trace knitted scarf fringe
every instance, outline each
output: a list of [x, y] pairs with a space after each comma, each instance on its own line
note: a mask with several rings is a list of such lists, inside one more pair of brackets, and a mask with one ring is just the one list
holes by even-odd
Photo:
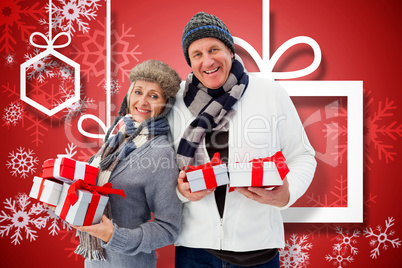
[[80, 245], [79, 244], [74, 252], [75, 254], [80, 255], [89, 260], [100, 261], [104, 261], [106, 260], [104, 256], [103, 257], [103, 252], [101, 252], [98, 250], [93, 250], [89, 251], [84, 248], [84, 247]]

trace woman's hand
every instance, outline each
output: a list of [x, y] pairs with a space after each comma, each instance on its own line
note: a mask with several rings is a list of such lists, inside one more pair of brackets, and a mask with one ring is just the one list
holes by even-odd
[[70, 225], [74, 228], [82, 232], [85, 232], [89, 234], [102, 240], [107, 243], [110, 239], [112, 235], [114, 230], [114, 226], [112, 222], [104, 215], [103, 214], [101, 223], [88, 226], [78, 226]]
[[182, 170], [179, 174], [178, 181], [178, 189], [181, 194], [185, 197], [191, 201], [198, 201], [202, 199], [209, 194], [215, 191], [215, 189], [216, 188], [203, 190], [192, 193], [190, 190], [190, 183], [185, 181], [186, 177], [186, 172]]
[[289, 185], [286, 176], [283, 181], [283, 185], [274, 187], [271, 191], [261, 187], [237, 187], [235, 190], [239, 192], [248, 198], [258, 202], [262, 204], [267, 204], [272, 205], [278, 207], [282, 207], [288, 204], [290, 198]]

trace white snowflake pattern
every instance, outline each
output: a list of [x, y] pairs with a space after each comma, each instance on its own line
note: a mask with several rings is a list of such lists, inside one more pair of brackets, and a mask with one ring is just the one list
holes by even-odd
[[[54, 77], [57, 74], [53, 69], [58, 66], [57, 61], [51, 60], [51, 56], [49, 55], [48, 55], [30, 65], [27, 69], [27, 78], [31, 81], [36, 78], [40, 83], [44, 82], [46, 78], [50, 78]], [[25, 54], [24, 57], [27, 60], [29, 60], [36, 56], [40, 53], [40, 49], [35, 49], [33, 54]]]
[[[94, 20], [97, 15], [96, 12], [101, 5], [99, 4], [100, 0], [59, 0], [60, 6], [53, 3], [52, 5], [52, 9], [55, 15], [55, 19], [52, 19], [52, 27], [56, 27], [53, 29], [57, 29], [59, 28], [63, 31], [73, 35], [74, 32], [76, 32], [76, 26], [78, 26], [78, 30], [85, 34], [90, 29], [88, 21]], [[50, 8], [47, 6], [47, 10]]]
[[11, 174], [14, 176], [20, 175], [23, 178], [27, 177], [29, 173], [34, 173], [36, 169], [34, 166], [37, 164], [38, 160], [34, 155], [33, 151], [29, 149], [26, 152], [25, 148], [21, 147], [17, 149], [17, 152], [11, 151], [13, 152], [9, 153], [9, 158], [11, 158], [11, 160], [6, 162], [7, 168], [11, 168]]
[[68, 223], [64, 221], [54, 213], [54, 211], [50, 208], [44, 208], [44, 209], [47, 214], [45, 217], [46, 223], [49, 223], [49, 228], [48, 226], [49, 234], [53, 236], [58, 235], [60, 230], [59, 223], [62, 223], [62, 229], [64, 229], [71, 232], [72, 228]]
[[343, 229], [339, 227], [336, 227], [336, 234], [337, 232], [340, 236], [337, 238], [340, 243], [337, 243], [345, 250], [350, 250], [350, 252], [354, 255], [358, 254], [358, 249], [353, 245], [357, 243], [356, 237], [357, 239], [360, 235], [360, 231], [358, 230], [354, 230], [352, 235], [350, 236], [349, 237], [349, 232], [347, 229], [344, 233], [343, 230]]
[[[49, 130], [49, 119], [48, 117], [39, 116], [34, 113], [27, 113], [25, 112], [22, 120], [24, 129], [27, 133], [27, 135], [36, 146], [39, 146], [39, 144], [44, 142], [43, 138], [47, 135], [45, 135]], [[56, 93], [55, 87], [52, 87], [51, 93], [44, 90], [48, 83], [39, 83], [36, 79], [33, 83], [29, 83], [32, 87], [32, 91], [35, 95], [35, 99], [45, 104], [49, 107], [57, 100], [59, 100], [60, 93], [58, 89]], [[13, 103], [20, 101], [20, 90], [19, 86], [15, 85], [11, 85], [8, 83], [5, 85], [1, 85], [2, 92], [6, 98], [11, 99]], [[54, 121], [58, 123], [62, 123], [62, 117], [58, 113], [50, 117], [51, 124]]]
[[4, 109], [3, 120], [4, 120], [6, 125], [8, 126], [11, 125], [16, 126], [18, 122], [22, 120], [24, 111], [23, 107], [22, 107], [20, 102], [16, 102], [18, 103], [12, 103], [7, 107]]
[[15, 57], [15, 53], [8, 53], [3, 56], [5, 63], [5, 65], [11, 68], [13, 67], [16, 62]]
[[[64, 122], [68, 122], [73, 118], [79, 115], [82, 115], [85, 110], [93, 104], [96, 102], [93, 98], [89, 98], [83, 95], [85, 94], [81, 90], [81, 96], [80, 100], [79, 100], [74, 103], [70, 105], [63, 111], [65, 111]], [[62, 103], [70, 98], [72, 98], [74, 94], [74, 89], [71, 89], [62, 85], [60, 91], [62, 95], [62, 98], [61, 98], [52, 105], [56, 107], [58, 106]]]
[[394, 224], [395, 219], [393, 217], [389, 217], [385, 222], [386, 226], [385, 230], [383, 232], [381, 226], [377, 226], [377, 229], [378, 233], [374, 232], [371, 227], [364, 229], [364, 233], [366, 237], [367, 238], [371, 237], [370, 246], [375, 247], [371, 252], [371, 258], [376, 259], [380, 254], [380, 247], [382, 246], [383, 249], [386, 250], [388, 249], [388, 244], [390, 243], [393, 247], [394, 248], [398, 248], [401, 244], [401, 242], [399, 238], [392, 239], [389, 237], [395, 235], [395, 231], [391, 230], [389, 232], [389, 228], [393, 226]]
[[[55, 32], [55, 33], [59, 32], [60, 29], [61, 31], [61, 19], [59, 15], [57, 14], [52, 14], [52, 21], [51, 25], [52, 33]], [[46, 19], [41, 18], [38, 21], [39, 24], [45, 26], [43, 27], [47, 30], [46, 35], [47, 36], [49, 36], [49, 21]], [[48, 8], [48, 5], [47, 4], [46, 9]]]
[[343, 248], [341, 244], [335, 244], [333, 248], [333, 250], [335, 254], [335, 256], [333, 256], [329, 254], [326, 255], [325, 258], [328, 262], [332, 262], [331, 261], [335, 264], [333, 265], [338, 265], [338, 268], [342, 268], [343, 266], [341, 265], [346, 265], [347, 262], [351, 263], [354, 259], [353, 256], [347, 255], [346, 256], [346, 252]]
[[84, 98], [67, 107], [66, 115], [65, 116], [65, 120], [66, 122], [79, 115], [82, 115], [83, 113], [89, 105], [94, 103], [94, 101], [92, 98], [88, 98], [85, 96]]
[[5, 204], [4, 208], [8, 210], [9, 214], [2, 210], [0, 216], [0, 221], [3, 225], [0, 226], [0, 233], [1, 237], [8, 236], [13, 232], [10, 238], [12, 239], [11, 243], [15, 245], [20, 244], [21, 240], [23, 240], [23, 233], [25, 230], [25, 238], [31, 242], [37, 239], [37, 231], [33, 228], [40, 229], [46, 226], [46, 219], [42, 217], [34, 217], [43, 212], [43, 207], [39, 204], [34, 204], [30, 205], [29, 197], [25, 194], [21, 194], [21, 195], [17, 197], [17, 200], [12, 200], [12, 198], [6, 199], [3, 203]]
[[65, 154], [58, 154], [57, 157], [60, 158], [62, 157], [73, 158], [74, 156], [77, 152], [75, 150], [77, 146], [72, 143], [70, 144], [68, 144], [68, 148], [65, 148]]
[[306, 243], [307, 239], [307, 235], [303, 235], [300, 239], [296, 234], [292, 234], [290, 238], [291, 243], [287, 240], [285, 244], [285, 248], [279, 250], [280, 254], [281, 266], [285, 268], [306, 267], [308, 263], [309, 256], [310, 255], [306, 252], [312, 248], [312, 243]]
[[[110, 84], [110, 91], [111, 95], [115, 95], [120, 92], [120, 90], [122, 86], [120, 84], [118, 79], [111, 79]], [[106, 81], [103, 85], [103, 87], [105, 90], [106, 93]]]
[[74, 69], [70, 68], [72, 66], [70, 66], [66, 64], [62, 63], [63, 64], [60, 64], [58, 69], [57, 72], [57, 77], [61, 79], [64, 82], [70, 82], [74, 81]]

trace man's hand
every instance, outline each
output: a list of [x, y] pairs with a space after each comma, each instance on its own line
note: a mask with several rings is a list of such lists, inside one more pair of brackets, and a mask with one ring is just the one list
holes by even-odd
[[290, 198], [289, 185], [286, 176], [283, 181], [283, 185], [274, 187], [271, 191], [261, 187], [238, 187], [234, 189], [248, 198], [258, 202], [262, 204], [267, 204], [272, 205], [278, 207], [282, 207], [288, 204]]
[[89, 234], [102, 240], [107, 243], [110, 239], [112, 235], [114, 230], [114, 226], [112, 222], [104, 215], [103, 214], [101, 223], [88, 226], [78, 226], [70, 225], [74, 228], [82, 232], [85, 232]]
[[215, 188], [211, 189], [203, 190], [195, 192], [192, 193], [190, 190], [190, 186], [189, 182], [186, 182], [186, 172], [182, 170], [179, 174], [178, 181], [178, 189], [181, 194], [185, 197], [191, 201], [198, 201], [202, 199], [209, 194], [213, 192], [214, 192]]

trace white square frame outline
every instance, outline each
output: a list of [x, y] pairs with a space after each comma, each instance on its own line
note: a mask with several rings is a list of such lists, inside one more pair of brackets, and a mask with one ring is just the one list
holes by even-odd
[[286, 90], [290, 96], [304, 96], [325, 97], [338, 96], [347, 97], [347, 194], [348, 198], [347, 207], [290, 207], [281, 211], [285, 223], [359, 223], [363, 222], [363, 81], [278, 81]]
[[[281, 211], [285, 223], [337, 223], [354, 222], [359, 223], [363, 222], [363, 81], [278, 81], [287, 91], [290, 96], [347, 96], [347, 165], [348, 203], [347, 207], [291, 207]], [[110, 91], [111, 57], [111, 44], [110, 40], [111, 26], [111, 0], [107, 0], [107, 4], [106, 51], [106, 88]], [[110, 112], [108, 108], [107, 128], [110, 124]], [[110, 103], [110, 94], [107, 94], [107, 103]], [[256, 75], [263, 75], [259, 73]]]

